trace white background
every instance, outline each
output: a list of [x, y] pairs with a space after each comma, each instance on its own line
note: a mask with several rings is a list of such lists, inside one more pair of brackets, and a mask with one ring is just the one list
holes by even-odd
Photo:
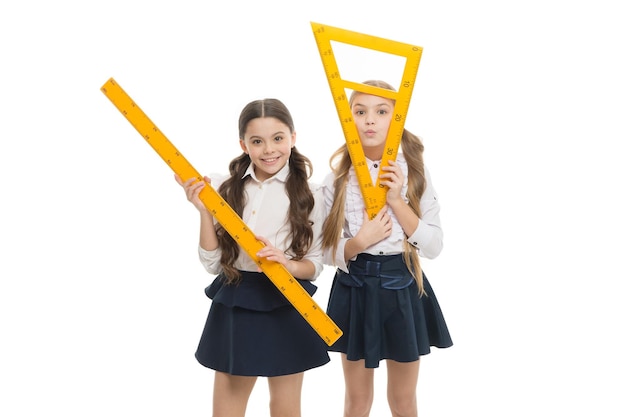
[[[424, 263], [447, 319], [456, 346], [424, 356], [418, 389], [420, 416], [624, 416], [624, 343], [623, 262], [625, 223], [623, 143], [626, 138], [625, 27], [617, 1], [445, 1], [287, 1], [56, 1], [3, 1], [0, 7], [0, 176], [2, 195], [0, 223], [0, 416], [209, 416], [213, 375], [192, 357], [210, 304], [203, 291], [209, 279], [196, 258], [198, 216], [164, 164], [99, 89], [112, 76], [201, 173], [222, 172], [237, 153], [237, 120], [241, 107], [253, 99], [276, 96], [285, 102], [295, 117], [299, 149], [314, 160], [316, 181], [327, 172], [329, 154], [344, 141], [310, 25], [311, 21], [422, 46], [424, 50], [406, 126], [424, 139], [426, 160], [441, 201], [446, 247], [439, 258]], [[344, 389], [338, 356], [330, 364], [306, 373], [303, 397], [304, 416], [341, 416]], [[267, 416], [267, 383], [260, 379], [249, 403], [250, 416]], [[346, 61], [361, 79], [390, 77], [384, 65]], [[385, 366], [376, 371], [377, 388], [373, 416], [388, 415], [385, 394]], [[333, 273], [328, 268], [318, 280], [318, 304], [325, 305]]]

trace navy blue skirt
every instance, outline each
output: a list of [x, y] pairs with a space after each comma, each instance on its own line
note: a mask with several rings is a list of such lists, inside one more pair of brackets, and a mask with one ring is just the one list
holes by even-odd
[[366, 368], [377, 368], [381, 359], [389, 359], [400, 362], [409, 362], [418, 360], [420, 356], [430, 353], [430, 347], [446, 348], [452, 346], [452, 340], [435, 294], [424, 274], [423, 279], [426, 295], [420, 296], [417, 283], [408, 270], [401, 255], [379, 256], [359, 254], [356, 260], [349, 264], [350, 275], [338, 269], [335, 275], [329, 299], [327, 313], [342, 330], [343, 334], [328, 350], [347, 354], [347, 359], [354, 361], [364, 359]]
[[[326, 364], [330, 361], [327, 351], [327, 345], [264, 273], [242, 272], [242, 280], [237, 284], [225, 285], [223, 276], [219, 275], [205, 291], [207, 296], [213, 300], [195, 356], [199, 363], [206, 367], [232, 375], [269, 377], [297, 373]], [[309, 281], [297, 280], [311, 296], [318, 288]]]

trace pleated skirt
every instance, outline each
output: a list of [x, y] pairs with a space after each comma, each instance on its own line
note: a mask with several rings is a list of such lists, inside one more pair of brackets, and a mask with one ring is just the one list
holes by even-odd
[[[324, 365], [330, 361], [327, 350], [327, 345], [264, 273], [242, 272], [242, 280], [237, 284], [225, 284], [223, 276], [219, 275], [204, 292], [212, 301], [206, 322], [195, 355], [199, 363], [206, 367], [233, 375], [270, 377], [297, 373]], [[312, 296], [318, 288], [309, 281], [297, 280]]]
[[338, 269], [335, 275], [329, 298], [327, 313], [342, 330], [343, 334], [328, 350], [347, 354], [347, 360], [365, 360], [365, 368], [377, 368], [381, 360], [388, 359], [400, 362], [410, 362], [419, 360], [420, 356], [430, 353], [432, 347], [445, 348], [450, 347], [453, 343], [439, 303], [427, 278], [423, 275], [425, 295], [420, 296], [417, 283], [408, 270], [401, 255], [378, 256], [361, 254], [349, 266], [349, 274]]

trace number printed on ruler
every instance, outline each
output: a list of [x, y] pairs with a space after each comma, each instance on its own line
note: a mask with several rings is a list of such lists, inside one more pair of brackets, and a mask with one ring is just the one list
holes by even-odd
[[[282, 264], [257, 257], [256, 253], [263, 247], [263, 243], [257, 240], [255, 234], [243, 221], [240, 217], [227, 203], [216, 190], [207, 183], [199, 195], [200, 199], [215, 218], [257, 264], [273, 283], [308, 323], [330, 347], [343, 333], [332, 320]], [[102, 91], [159, 155], [183, 181], [193, 178], [204, 181], [199, 173], [175, 147], [117, 83], [112, 77], [101, 87]]]
[[[386, 202], [386, 188], [377, 183], [373, 183], [366, 163], [366, 159], [346, 94], [346, 88], [395, 100], [394, 115], [391, 122], [380, 166], [385, 166], [389, 160], [395, 160], [399, 148], [410, 101], [422, 53], [421, 47], [312, 22], [311, 23], [319, 52], [345, 138], [347, 147], [358, 179], [368, 215], [373, 218]], [[406, 61], [400, 86], [397, 92], [372, 86], [353, 80], [342, 80], [332, 47], [331, 40], [347, 44], [405, 57]]]

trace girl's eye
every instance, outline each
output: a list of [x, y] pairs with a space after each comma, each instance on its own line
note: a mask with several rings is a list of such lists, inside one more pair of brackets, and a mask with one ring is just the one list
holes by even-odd
[[283, 138], [282, 136], [277, 136], [273, 139], [277, 142], [278, 142], [284, 139]]
[[257, 145], [261, 143], [261, 140], [257, 139], [254, 139], [251, 141], [253, 145]]

